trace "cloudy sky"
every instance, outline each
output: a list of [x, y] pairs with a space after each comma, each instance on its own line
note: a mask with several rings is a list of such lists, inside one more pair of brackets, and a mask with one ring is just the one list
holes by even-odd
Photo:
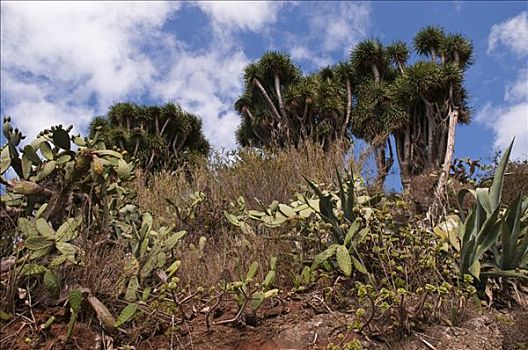
[[516, 136], [515, 157], [528, 159], [528, 18], [526, 2], [377, 2], [284, 2], [112, 2], [1, 2], [1, 115], [11, 115], [18, 127], [31, 137], [52, 124], [74, 124], [77, 131], [84, 132], [92, 116], [104, 114], [111, 103], [123, 101], [142, 103], [163, 103], [172, 100], [202, 117], [206, 135], [216, 147], [235, 148], [234, 132], [239, 121], [231, 106], [242, 90], [241, 73], [247, 63], [257, 59], [268, 49], [288, 52], [306, 73], [347, 58], [354, 44], [365, 38], [376, 37], [387, 44], [394, 40], [403, 40], [410, 44], [417, 30], [427, 25], [438, 24], [450, 31], [463, 33], [474, 42], [476, 64], [468, 71], [466, 83], [470, 93], [474, 119], [470, 126], [458, 127], [456, 153], [460, 157], [489, 158], [495, 149], [502, 149]]

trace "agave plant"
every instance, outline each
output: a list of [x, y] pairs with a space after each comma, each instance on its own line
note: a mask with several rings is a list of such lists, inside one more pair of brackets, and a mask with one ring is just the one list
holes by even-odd
[[[504, 210], [501, 206], [501, 196], [505, 171], [513, 144], [513, 140], [503, 155], [496, 172], [490, 188], [478, 188], [474, 190], [465, 189], [458, 192], [459, 215], [452, 215], [444, 222], [435, 228], [435, 232], [456, 251], [460, 253], [459, 268], [461, 275], [470, 274], [482, 281], [494, 276], [510, 277], [528, 279], [528, 198], [522, 199], [521, 193], [509, 207]], [[476, 201], [474, 206], [466, 216], [461, 208], [467, 194], [473, 195]]]

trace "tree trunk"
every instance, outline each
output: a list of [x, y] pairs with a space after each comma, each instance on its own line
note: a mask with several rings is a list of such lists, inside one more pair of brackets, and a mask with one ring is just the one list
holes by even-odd
[[385, 142], [381, 145], [379, 145], [375, 147], [375, 151], [376, 165], [378, 172], [376, 180], [376, 185], [380, 187], [380, 189], [382, 189], [384, 184], [387, 173], [386, 170], [386, 165], [385, 152], [386, 146]]
[[285, 110], [282, 98], [280, 87], [280, 80], [278, 74], [275, 73], [274, 78], [275, 88], [279, 104], [279, 106], [283, 119], [286, 119], [287, 115], [286, 114], [286, 110]]
[[433, 225], [438, 218], [442, 203], [446, 198], [447, 180], [449, 176], [450, 167], [452, 162], [455, 142], [455, 132], [458, 119], [458, 109], [456, 108], [450, 112], [449, 121], [449, 125], [447, 141], [447, 148], [444, 160], [442, 172], [440, 175], [435, 193], [435, 201], [427, 213], [427, 217]]
[[432, 63], [436, 63], [436, 52], [434, 48], [432, 48], [431, 51], [431, 57]]
[[460, 64], [460, 57], [458, 51], [454, 51], [454, 58], [455, 62], [457, 65], [458, 67]]
[[350, 119], [352, 107], [352, 93], [350, 79], [347, 78], [346, 81], [347, 97], [347, 101], [346, 112], [345, 121], [343, 126], [342, 137], [344, 137], [346, 133]]
[[135, 144], [133, 156], [136, 157], [139, 150], [140, 139], [138, 137], [135, 142]]
[[159, 135], [161, 137], [164, 133], [171, 119], [172, 118], [167, 118], [164, 123], [164, 125], [163, 125]]
[[155, 121], [156, 135], [160, 135], [159, 121], [159, 117], [157, 114], [155, 117]]
[[276, 107], [271, 99], [265, 89], [262, 85], [259, 80], [255, 78], [254, 81], [254, 82], [260, 90], [263, 95], [267, 101], [271, 108], [273, 113], [279, 122], [281, 119], [281, 117]]
[[380, 73], [378, 67], [374, 64], [373, 63], [371, 67], [375, 82], [379, 82], [380, 80]]
[[403, 66], [401, 62], [401, 61], [398, 60], [398, 66], [400, 71], [403, 77], [404, 75], [405, 77], [405, 74]]
[[411, 142], [410, 138], [411, 130], [411, 125], [409, 121], [404, 131], [399, 135], [399, 140], [395, 138], [398, 158], [400, 169], [400, 176], [403, 187], [406, 193], [410, 189], [411, 171], [410, 167], [411, 165]]
[[148, 169], [150, 169], [151, 166], [155, 157], [156, 152], [154, 151], [156, 150], [152, 150], [151, 153], [149, 160], [146, 167]]

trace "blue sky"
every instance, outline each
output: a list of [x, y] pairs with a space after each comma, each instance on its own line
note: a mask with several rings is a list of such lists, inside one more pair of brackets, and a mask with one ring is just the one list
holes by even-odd
[[10, 115], [21, 130], [33, 137], [42, 129], [54, 123], [74, 124], [77, 131], [84, 132], [92, 116], [104, 114], [110, 103], [127, 100], [142, 103], [162, 103], [172, 100], [203, 117], [205, 133], [215, 147], [235, 148], [234, 134], [239, 120], [231, 105], [242, 90], [242, 69], [248, 63], [257, 59], [267, 50], [279, 50], [290, 54], [306, 73], [345, 59], [356, 42], [365, 38], [376, 37], [387, 44], [394, 40], [403, 40], [410, 44], [416, 31], [427, 25], [441, 25], [448, 31], [463, 33], [473, 41], [476, 61], [465, 76], [473, 110], [473, 123], [457, 129], [456, 156], [486, 159], [516, 136], [515, 158], [528, 159], [528, 6], [526, 2], [377, 2], [149, 2], [54, 2], [1, 2], [1, 115]]

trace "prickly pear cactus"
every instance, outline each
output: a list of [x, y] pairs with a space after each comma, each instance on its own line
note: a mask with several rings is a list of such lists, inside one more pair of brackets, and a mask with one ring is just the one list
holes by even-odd
[[[11, 125], [11, 119], [8, 117], [3, 120], [3, 135], [7, 142], [1, 148], [0, 182], [6, 186], [6, 192], [2, 197], [2, 204], [5, 214], [14, 217], [22, 215], [34, 216], [35, 212], [46, 205], [41, 214], [42, 218], [50, 221], [56, 229], [63, 221], [84, 204], [88, 203], [102, 209], [106, 204], [104, 198], [106, 192], [113, 191], [123, 195], [124, 193], [120, 184], [133, 176], [133, 164], [125, 161], [122, 154], [114, 150], [106, 149], [104, 143], [98, 141], [98, 134], [92, 139], [83, 138], [79, 135], [70, 135], [72, 126], [65, 128], [61, 125], [54, 126], [41, 132], [33, 141], [24, 145], [20, 142], [26, 138], [20, 131]], [[8, 180], [6, 174], [16, 178]]]

